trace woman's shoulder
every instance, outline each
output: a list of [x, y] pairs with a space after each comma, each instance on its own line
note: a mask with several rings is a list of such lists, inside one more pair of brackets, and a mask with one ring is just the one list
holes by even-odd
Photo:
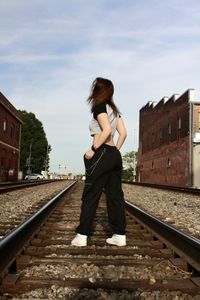
[[114, 113], [113, 108], [109, 104], [104, 102], [104, 103], [97, 104], [93, 109], [93, 115], [94, 119], [97, 119], [98, 114], [102, 113], [106, 113], [110, 116], [114, 114], [115, 116], [119, 116], [119, 113]]
[[106, 103], [99, 103], [101, 104], [97, 104], [93, 109], [93, 116], [96, 120], [98, 114], [103, 113], [107, 113], [107, 107]]

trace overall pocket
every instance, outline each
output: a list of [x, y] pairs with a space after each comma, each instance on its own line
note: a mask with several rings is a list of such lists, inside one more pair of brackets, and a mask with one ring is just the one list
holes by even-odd
[[92, 158], [89, 159], [85, 158], [85, 154], [84, 157], [84, 161], [86, 174], [87, 176], [91, 176], [99, 162], [103, 156], [106, 150], [104, 147], [103, 149], [97, 150], [92, 157]]

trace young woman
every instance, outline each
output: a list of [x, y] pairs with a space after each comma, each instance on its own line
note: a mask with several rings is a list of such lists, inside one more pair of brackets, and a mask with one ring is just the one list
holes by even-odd
[[[86, 177], [84, 189], [82, 196], [82, 202], [80, 219], [80, 223], [76, 230], [77, 233], [71, 244], [75, 246], [87, 246], [87, 238], [90, 234], [93, 221], [100, 197], [104, 188], [105, 190], [108, 216], [108, 220], [112, 230], [113, 234], [111, 238], [107, 238], [106, 243], [121, 246], [126, 246], [126, 238], [125, 231], [126, 223], [123, 192], [121, 185], [122, 159], [119, 150], [124, 142], [127, 134], [122, 118], [113, 100], [114, 86], [110, 80], [102, 78], [96, 78], [92, 85], [91, 92], [88, 101], [91, 106], [91, 112], [94, 114], [89, 126], [90, 133], [93, 138], [93, 143], [90, 149], [85, 153], [84, 158]], [[115, 146], [115, 144], [113, 139], [116, 129], [119, 135]]]

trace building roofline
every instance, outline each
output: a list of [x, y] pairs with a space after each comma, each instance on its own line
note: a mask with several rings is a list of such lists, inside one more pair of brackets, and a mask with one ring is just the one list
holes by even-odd
[[186, 93], [188, 96], [188, 102], [193, 103], [200, 104], [200, 102], [194, 100], [195, 98], [195, 90], [191, 88], [189, 89], [187, 89], [184, 93], [180, 95], [181, 94], [174, 94], [170, 97], [164, 96], [159, 102], [151, 101], [147, 102], [147, 104], [143, 106], [140, 110], [141, 112], [148, 111], [150, 110], [148, 109], [153, 109], [151, 110], [158, 108], [162, 106], [164, 107], [172, 104], [178, 102]]
[[21, 116], [20, 118], [20, 114], [17, 110], [5, 96], [0, 92], [0, 104], [2, 104], [16, 119], [21, 123], [22, 123]]

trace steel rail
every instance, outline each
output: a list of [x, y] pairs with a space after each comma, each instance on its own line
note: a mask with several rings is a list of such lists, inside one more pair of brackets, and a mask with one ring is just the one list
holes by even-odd
[[28, 188], [33, 186], [45, 184], [58, 181], [59, 180], [50, 179], [52, 180], [37, 180], [23, 181], [10, 183], [0, 183], [0, 194], [4, 193], [18, 189]]
[[35, 234], [38, 229], [46, 220], [50, 214], [54, 209], [58, 203], [60, 199], [77, 181], [75, 181], [54, 197], [40, 209], [29, 218], [17, 227], [15, 228], [7, 235], [0, 241], [0, 275], [6, 268], [7, 270], [14, 261], [16, 256], [20, 252], [23, 247], [31, 238]]
[[160, 220], [149, 213], [144, 211], [138, 207], [128, 201], [125, 201], [126, 205], [126, 208], [140, 223], [154, 234], [154, 236], [160, 240], [177, 254], [186, 260], [189, 265], [195, 270], [200, 271], [200, 240], [194, 237], [184, 233], [181, 231], [161, 220]]
[[200, 196], [200, 189], [196, 188], [185, 187], [175, 186], [164, 185], [151, 183], [136, 182], [128, 181], [124, 181], [122, 182], [128, 184], [132, 185], [136, 185], [140, 186], [149, 187], [153, 188], [170, 190], [178, 192], [188, 193], [193, 194], [199, 194]]
[[41, 179], [37, 180], [35, 179], [33, 180], [26, 180], [10, 181], [4, 181], [0, 182], [0, 187], [3, 187], [15, 185], [19, 185], [28, 183], [33, 182], [31, 183], [35, 182], [50, 181], [50, 182], [53, 181], [57, 181], [61, 179]]

